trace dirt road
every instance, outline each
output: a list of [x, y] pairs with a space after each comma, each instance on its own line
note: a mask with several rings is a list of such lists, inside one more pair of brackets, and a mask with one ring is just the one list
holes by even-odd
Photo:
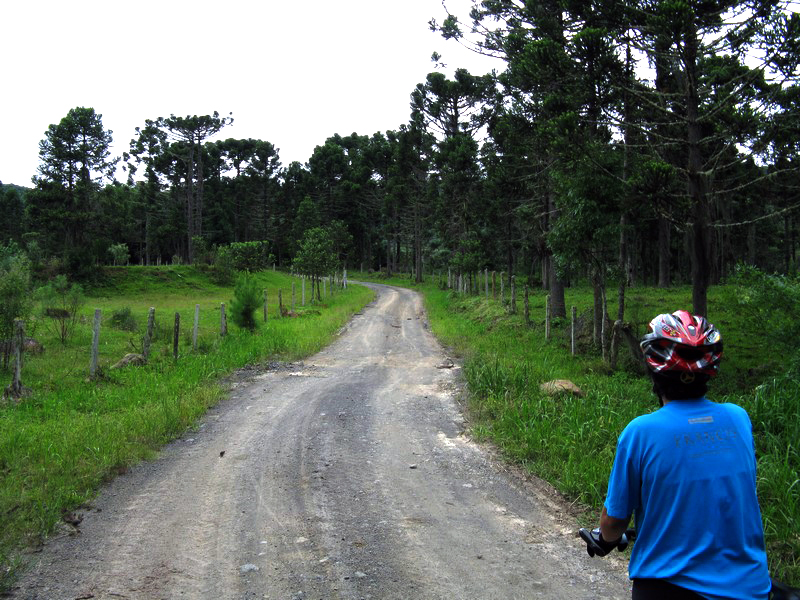
[[48, 543], [14, 593], [15, 598], [46, 599], [360, 599], [617, 599], [630, 598], [626, 575], [619, 562], [589, 558], [574, 533], [577, 527], [541, 485], [516, 477], [463, 434], [463, 422], [457, 402], [458, 368], [440, 368], [447, 357], [427, 329], [420, 298], [411, 291], [372, 285], [379, 292], [376, 301], [355, 317], [332, 346], [301, 364], [285, 365], [239, 378], [228, 399], [210, 412], [199, 429], [167, 447], [156, 460], [137, 467], [108, 485], [84, 514], [76, 534], [61, 533]]

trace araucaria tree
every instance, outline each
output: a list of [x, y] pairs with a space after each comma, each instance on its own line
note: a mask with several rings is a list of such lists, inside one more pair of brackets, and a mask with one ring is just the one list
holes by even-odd
[[[173, 182], [181, 184], [183, 188], [186, 243], [186, 260], [191, 263], [194, 259], [194, 238], [203, 235], [204, 187], [205, 183], [204, 162], [204, 142], [234, 121], [232, 117], [221, 117], [217, 111], [210, 115], [178, 117], [172, 114], [169, 118], [160, 117], [154, 121], [147, 119], [145, 128], [138, 132], [138, 139], [132, 140], [131, 146], [133, 155], [150, 168], [156, 157], [149, 153], [154, 149], [158, 152], [165, 152], [180, 163], [181, 168], [170, 168]], [[158, 140], [154, 145], [150, 140]]]
[[39, 146], [40, 165], [38, 169], [39, 175], [32, 178], [37, 188], [27, 197], [32, 228], [42, 233], [46, 232], [46, 251], [69, 256], [79, 254], [85, 262], [97, 257], [86, 254], [105, 254], [105, 249], [94, 249], [91, 245], [93, 234], [100, 225], [98, 221], [99, 213], [96, 206], [98, 193], [104, 181], [111, 181], [118, 159], [110, 159], [110, 148], [112, 141], [112, 132], [103, 128], [101, 115], [92, 108], [78, 107], [70, 110], [60, 122], [49, 126]]

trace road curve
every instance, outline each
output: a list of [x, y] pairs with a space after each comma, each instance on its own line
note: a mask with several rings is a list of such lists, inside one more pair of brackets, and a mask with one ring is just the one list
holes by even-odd
[[167, 446], [156, 460], [140, 465], [114, 480], [84, 512], [78, 531], [64, 531], [48, 542], [11, 597], [40, 600], [111, 599], [480, 599], [542, 598], [559, 600], [630, 598], [628, 582], [620, 562], [590, 559], [574, 535], [575, 525], [539, 487], [511, 474], [465, 436], [457, 402], [458, 369], [440, 368], [446, 355], [428, 330], [420, 297], [409, 290], [369, 284], [377, 293], [376, 300], [355, 317], [331, 346], [301, 364], [287, 365], [239, 378], [227, 399], [208, 413], [198, 430]]

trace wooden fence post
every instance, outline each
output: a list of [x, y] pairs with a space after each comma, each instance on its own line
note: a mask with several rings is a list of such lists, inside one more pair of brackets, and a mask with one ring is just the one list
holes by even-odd
[[155, 308], [150, 306], [148, 313], [147, 327], [143, 343], [143, 352], [142, 352], [145, 362], [147, 362], [149, 358], [150, 348], [153, 336]]
[[193, 351], [197, 351], [197, 344], [199, 325], [199, 314], [200, 308], [199, 304], [196, 304], [195, 307], [194, 321], [193, 332]]
[[227, 322], [225, 308], [225, 303], [221, 303], [220, 316], [220, 335], [223, 337], [227, 335]]
[[601, 333], [601, 342], [602, 358], [604, 362], [608, 362], [608, 350], [609, 352], [608, 343], [607, 318], [608, 313], [607, 308], [606, 292], [602, 292], [602, 310]]
[[180, 315], [177, 311], [175, 314], [174, 330], [173, 341], [173, 352], [174, 360], [177, 361], [178, 359], [179, 340], [180, 326]]
[[263, 319], [265, 323], [268, 321], [268, 293], [266, 287], [263, 294], [264, 295], [263, 314]]
[[572, 316], [571, 323], [571, 353], [573, 356], [576, 355], [576, 338], [577, 316], [577, 308], [574, 306], [572, 306], [571, 315]]
[[529, 293], [529, 287], [526, 283], [524, 290], [524, 317], [526, 326], [530, 326], [530, 316]]
[[282, 291], [280, 288], [278, 292], [279, 308], [277, 316], [282, 317], [283, 306], [282, 303]]
[[21, 381], [21, 374], [23, 358], [24, 332], [24, 321], [20, 319], [14, 319], [14, 331], [11, 342], [13, 344], [14, 366], [14, 371], [11, 385], [5, 390], [4, 397], [9, 397], [12, 399], [17, 399], [22, 397], [24, 393], [24, 387]]
[[99, 339], [101, 320], [101, 310], [96, 308], [94, 315], [93, 327], [92, 350], [90, 365], [90, 378], [94, 379], [97, 373], [99, 346]]
[[516, 314], [516, 292], [515, 279], [515, 275], [512, 275], [511, 278], [511, 314]]
[[546, 311], [545, 334], [545, 339], [548, 340], [550, 339], [551, 313], [551, 299], [549, 294], [546, 298]]
[[620, 343], [621, 331], [623, 324], [622, 320], [616, 320], [613, 326], [611, 337], [609, 363], [612, 371], [615, 371], [617, 366], [619, 343]]

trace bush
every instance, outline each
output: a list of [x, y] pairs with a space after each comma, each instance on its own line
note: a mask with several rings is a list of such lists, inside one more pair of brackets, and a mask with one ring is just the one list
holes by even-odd
[[127, 265], [129, 262], [129, 250], [127, 244], [123, 243], [118, 244], [110, 245], [109, 252], [112, 256], [114, 266], [123, 265]]
[[211, 270], [211, 278], [216, 284], [225, 286], [229, 285], [233, 282], [235, 273], [232, 250], [226, 246], [216, 248]]
[[732, 282], [740, 288], [737, 298], [743, 317], [765, 333], [774, 347], [785, 352], [793, 353], [800, 349], [800, 320], [796, 319], [800, 311], [800, 279], [796, 277], [766, 274], [754, 267], [739, 265]]
[[73, 248], [67, 251], [64, 262], [64, 267], [69, 275], [75, 280], [86, 282], [96, 281], [101, 274], [101, 270], [97, 265], [97, 257], [94, 253], [91, 248], [83, 247]]
[[124, 307], [124, 308], [113, 311], [110, 321], [111, 326], [116, 329], [132, 332], [136, 331], [138, 328], [136, 320], [131, 313], [131, 309], [128, 307]]
[[262, 300], [261, 291], [256, 280], [246, 274], [239, 277], [236, 284], [234, 292], [235, 296], [231, 301], [230, 308], [231, 319], [238, 327], [253, 332], [256, 328], [256, 323], [255, 312], [261, 305]]
[[243, 242], [231, 243], [228, 247], [230, 250], [234, 269], [241, 271], [258, 271], [268, 269], [274, 260], [273, 255], [269, 253], [269, 243], [265, 241], [252, 241], [250, 242]]
[[[25, 255], [10, 245], [8, 246], [0, 246], [0, 341], [10, 340], [13, 334], [15, 318], [29, 321], [32, 310], [29, 290], [30, 286], [30, 263]], [[3, 367], [8, 365], [11, 348], [11, 344], [3, 344]]]
[[66, 344], [73, 331], [78, 319], [79, 310], [84, 306], [86, 300], [81, 286], [74, 283], [70, 285], [65, 275], [59, 275], [46, 285], [38, 289], [36, 295], [41, 304], [41, 311], [47, 327], [58, 337], [62, 344]]
[[770, 566], [773, 576], [782, 581], [798, 581], [800, 577], [800, 566], [795, 558], [800, 555], [800, 539], [796, 534], [800, 518], [800, 481], [797, 476], [800, 471], [800, 421], [796, 418], [800, 408], [800, 356], [795, 356], [793, 361], [787, 359], [789, 369], [786, 374], [772, 379], [759, 386], [751, 398], [745, 399], [741, 402], [751, 416], [758, 460], [758, 491], [764, 522]]
[[192, 236], [193, 256], [193, 264], [198, 265], [202, 264], [207, 265], [211, 264], [213, 259], [213, 254], [206, 239], [201, 236]]

